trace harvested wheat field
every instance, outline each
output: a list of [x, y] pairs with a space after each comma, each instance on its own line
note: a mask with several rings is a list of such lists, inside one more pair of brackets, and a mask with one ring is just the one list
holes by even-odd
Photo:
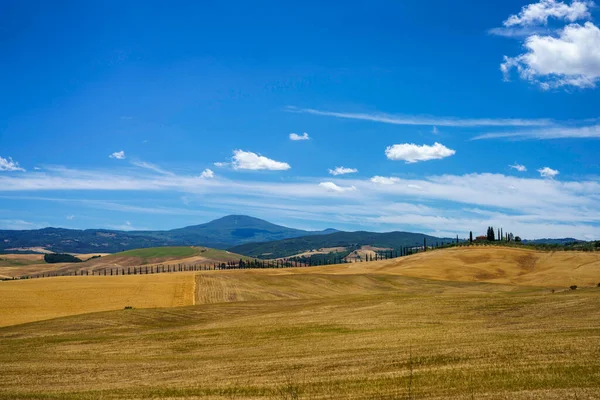
[[190, 273], [179, 273], [177, 274], [143, 275], [134, 275], [114, 277], [103, 276], [54, 277], [48, 278], [0, 282], [0, 326], [10, 325], [71, 315], [102, 311], [122, 309], [127, 306], [139, 308], [174, 307], [194, 304], [194, 275]]
[[344, 264], [326, 267], [327, 273], [338, 274], [370, 273], [399, 275], [451, 281], [484, 282], [518, 285], [566, 288], [572, 285], [585, 286], [596, 286], [600, 281], [600, 252], [584, 252], [568, 251], [548, 252], [517, 248], [473, 246], [430, 251], [406, 257], [368, 263]]
[[[0, 283], [0, 308], [9, 300], [15, 305], [44, 286], [17, 291], [13, 285], [56, 282], [55, 292], [81, 286], [80, 298], [104, 285], [84, 302], [92, 312], [93, 299], [111, 301], [115, 311], [89, 313], [0, 328], [0, 363], [3, 368], [0, 390], [1, 399], [399, 399], [600, 399], [600, 288], [566, 289], [531, 285], [530, 281], [546, 282], [549, 268], [568, 276], [567, 257], [555, 263], [545, 256], [560, 253], [533, 253], [538, 261], [526, 274], [519, 274], [523, 266], [511, 263], [532, 252], [497, 248], [472, 248], [429, 252], [398, 260], [312, 268], [216, 271], [135, 276], [54, 278]], [[503, 269], [512, 284], [476, 282], [484, 269]], [[570, 267], [573, 279], [585, 280], [585, 253], [564, 253], [572, 256]], [[34, 314], [45, 297], [41, 294], [21, 308], [23, 315]], [[447, 280], [451, 268], [438, 264], [443, 258], [462, 270], [461, 279]], [[46, 309], [68, 309], [57, 294]], [[150, 279], [136, 295], [136, 279]], [[135, 309], [124, 310], [118, 298], [132, 302]], [[174, 306], [176, 297], [193, 306], [161, 308]], [[472, 262], [487, 252], [488, 261]], [[471, 263], [457, 260], [471, 254]], [[171, 279], [183, 282], [160, 283]], [[404, 275], [430, 275], [426, 278]]]

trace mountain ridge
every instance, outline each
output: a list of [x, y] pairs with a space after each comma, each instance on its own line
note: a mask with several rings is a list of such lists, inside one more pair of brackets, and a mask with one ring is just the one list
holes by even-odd
[[13, 251], [9, 249], [22, 249], [41, 248], [57, 252], [80, 253], [89, 253], [102, 252], [111, 253], [140, 248], [168, 246], [178, 246], [198, 245], [220, 249], [226, 248], [251, 242], [269, 241], [311, 235], [328, 234], [335, 230], [329, 229], [322, 231], [310, 231], [292, 228], [274, 224], [258, 218], [242, 215], [229, 215], [205, 223], [168, 230], [158, 231], [125, 231], [105, 229], [75, 229], [48, 227], [35, 230], [0, 230], [0, 252]]

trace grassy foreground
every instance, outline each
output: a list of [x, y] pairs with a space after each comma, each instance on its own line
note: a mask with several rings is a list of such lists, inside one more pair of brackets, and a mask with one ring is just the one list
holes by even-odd
[[[409, 278], [370, 277], [392, 281], [364, 294], [332, 295], [321, 298], [217, 303], [170, 309], [126, 310], [89, 314], [0, 328], [1, 399], [228, 399], [237, 398], [276, 399], [414, 399], [435, 398], [480, 399], [596, 399], [600, 390], [600, 291], [592, 289], [554, 293], [544, 290], [475, 283], [448, 283]], [[413, 288], [407, 291], [393, 290], [393, 286]]]
[[[88, 313], [0, 328], [0, 399], [452, 399], [600, 399], [600, 288], [552, 289], [549, 270], [580, 281], [591, 278], [586, 258], [574, 257], [570, 275], [564, 263], [540, 258], [532, 264], [531, 254], [515, 253], [470, 253], [446, 252], [449, 263], [463, 258], [463, 281], [439, 281], [449, 270], [435, 261], [445, 253], [420, 255], [411, 267], [408, 257], [394, 266], [384, 262], [302, 269], [217, 271], [146, 276], [52, 278], [20, 282], [0, 282], [0, 303], [27, 301], [20, 313], [30, 315], [43, 308], [67, 311], [78, 303], [82, 313], [113, 296], [115, 311]], [[121, 302], [138, 299], [140, 307], [177, 306], [172, 300], [181, 298], [194, 306], [122, 310]], [[474, 278], [485, 279], [485, 264], [511, 284], [471, 282]], [[55, 281], [54, 289], [44, 292], [43, 285], [26, 289], [18, 284], [42, 285]], [[551, 285], [547, 287], [524, 286], [535, 278]], [[435, 275], [438, 280], [401, 275], [419, 273]], [[166, 285], [160, 279], [182, 279], [186, 284]], [[514, 255], [522, 264], [507, 261]], [[4, 319], [6, 309], [0, 309], [0, 320]], [[137, 279], [150, 279], [142, 285]], [[150, 304], [161, 299], [165, 304]], [[73, 299], [68, 307], [65, 298]]]

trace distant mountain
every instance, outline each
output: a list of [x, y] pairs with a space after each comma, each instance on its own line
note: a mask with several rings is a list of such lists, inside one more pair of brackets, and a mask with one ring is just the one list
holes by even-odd
[[241, 215], [231, 215], [207, 223], [166, 231], [119, 231], [96, 229], [79, 230], [56, 228], [47, 228], [36, 230], [0, 230], [0, 252], [13, 251], [9, 249], [22, 249], [41, 248], [55, 252], [86, 253], [104, 252], [111, 253], [140, 248], [167, 246], [182, 246], [197, 245], [222, 249], [250, 242], [268, 241], [310, 235], [328, 234], [336, 230], [314, 231], [307, 231], [279, 226], [260, 219]]
[[242, 215], [231, 215], [206, 223], [167, 231], [149, 232], [134, 232], [140, 235], [166, 239], [179, 243], [192, 245], [197, 244], [220, 249], [251, 242], [257, 242], [277, 240], [309, 235], [318, 235], [331, 233], [331, 229], [323, 231], [309, 231], [290, 228], [274, 224], [261, 219]]
[[557, 239], [546, 238], [542, 239], [528, 240], [523, 240], [523, 243], [532, 244], [545, 244], [562, 245], [575, 243], [579, 243], [583, 242], [583, 241], [573, 238], [561, 238]]
[[425, 238], [429, 246], [438, 243], [447, 243], [456, 240], [451, 238], [440, 238], [418, 233], [401, 232], [377, 233], [360, 231], [358, 232], [338, 232], [326, 235], [314, 235], [261, 243], [250, 243], [229, 248], [229, 251], [257, 258], [279, 258], [292, 256], [304, 252], [323, 248], [370, 246], [381, 248], [387, 248], [398, 249], [403, 247], [422, 246]]

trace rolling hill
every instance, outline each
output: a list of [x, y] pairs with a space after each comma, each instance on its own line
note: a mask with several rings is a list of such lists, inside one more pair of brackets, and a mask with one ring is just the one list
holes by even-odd
[[327, 234], [336, 231], [331, 229], [323, 231], [306, 231], [279, 226], [257, 218], [239, 215], [231, 215], [207, 223], [166, 231], [122, 231], [99, 229], [80, 230], [59, 228], [47, 228], [35, 230], [0, 230], [0, 252], [30, 251], [32, 249], [56, 252], [77, 253], [112, 253], [141, 248], [168, 246], [203, 246], [222, 249], [246, 243], [265, 241], [318, 234]]
[[169, 246], [163, 247], [137, 249], [111, 254], [97, 254], [77, 255], [84, 262], [70, 263], [72, 262], [45, 263], [43, 255], [39, 254], [12, 254], [0, 256], [0, 279], [45, 274], [67, 275], [73, 273], [100, 271], [115, 268], [161, 265], [166, 267], [170, 265], [209, 265], [225, 263], [249, 258], [247, 257], [224, 250], [192, 246], [182, 246], [176, 247]]
[[439, 238], [417, 233], [401, 232], [377, 233], [360, 231], [358, 232], [338, 232], [326, 235], [314, 235], [261, 243], [252, 243], [231, 247], [230, 251], [252, 257], [267, 259], [288, 257], [320, 248], [340, 248], [366, 246], [381, 248], [398, 249], [403, 247], [422, 246], [425, 238], [428, 244], [445, 243], [455, 240], [450, 238]]

